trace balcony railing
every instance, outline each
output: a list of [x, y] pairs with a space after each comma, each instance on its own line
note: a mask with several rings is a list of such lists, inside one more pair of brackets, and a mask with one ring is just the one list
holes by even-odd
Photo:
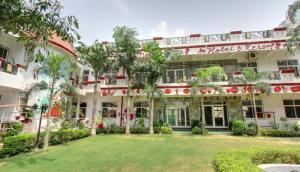
[[0, 72], [3, 72], [15, 75], [17, 74], [17, 65], [14, 64], [9, 62], [6, 60], [2, 58], [0, 58]]
[[142, 40], [139, 42], [142, 44], [155, 40], [159, 43], [161, 47], [168, 47], [194, 45], [202, 45], [218, 43], [242, 42], [253, 41], [267, 40], [278, 39], [285, 39], [287, 35], [287, 31], [286, 28], [275, 28], [274, 30], [256, 31], [250, 32], [246, 32], [236, 31], [224, 34], [217, 34], [207, 35], [193, 34], [189, 36], [178, 37], [164, 38], [160, 37], [156, 37], [152, 39], [148, 39]]

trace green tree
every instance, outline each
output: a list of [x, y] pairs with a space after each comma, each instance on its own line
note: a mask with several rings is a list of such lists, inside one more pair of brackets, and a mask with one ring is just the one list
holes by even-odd
[[238, 83], [243, 84], [245, 85], [248, 91], [248, 93], [251, 98], [253, 106], [253, 110], [256, 124], [257, 124], [257, 127], [258, 135], [260, 135], [260, 127], [258, 123], [258, 119], [256, 105], [255, 90], [260, 90], [256, 93], [259, 94], [263, 93], [269, 95], [271, 91], [271, 88], [269, 83], [263, 82], [262, 81], [265, 77], [266, 73], [261, 72], [261, 73], [256, 72], [253, 68], [245, 68], [243, 72], [241, 77], [235, 78], [234, 78], [232, 82], [234, 83]]
[[33, 0], [29, 1], [25, 0], [0, 0], [0, 31], [9, 32], [19, 35], [18, 39], [24, 41], [29, 44], [35, 44], [39, 42], [47, 43], [54, 33], [56, 34], [64, 40], [71, 42], [73, 42], [80, 37], [77, 32], [78, 26], [78, 20], [73, 16], [62, 16], [60, 12], [61, 12], [62, 6], [58, 0]]
[[130, 130], [129, 115], [131, 112], [131, 98], [130, 94], [131, 90], [131, 82], [134, 75], [136, 60], [140, 52], [139, 48], [140, 48], [139, 42], [137, 38], [138, 34], [136, 30], [125, 26], [120, 26], [122, 27], [118, 27], [114, 28], [114, 32], [113, 36], [115, 45], [115, 48], [116, 52], [114, 53], [120, 67], [122, 67], [125, 72], [126, 72], [128, 81], [127, 82], [127, 107], [126, 120], [127, 118], [126, 127], [126, 134], [130, 134]]
[[100, 43], [99, 44], [96, 40], [91, 46], [86, 46], [88, 45], [81, 44], [77, 49], [80, 53], [80, 55], [85, 64], [86, 64], [93, 70], [94, 80], [94, 84], [93, 103], [92, 118], [91, 127], [92, 131], [91, 132], [92, 136], [96, 136], [96, 127], [98, 114], [97, 111], [97, 105], [98, 99], [97, 101], [98, 91], [98, 81], [104, 74], [109, 72], [112, 71], [112, 68], [115, 68], [116, 71], [116, 66], [112, 58], [112, 50], [110, 46], [106, 44]]
[[[224, 76], [224, 70], [222, 67], [218, 66], [211, 66], [213, 67], [203, 68], [199, 68], [196, 72], [196, 77], [188, 81], [188, 85], [192, 86], [191, 97], [191, 101], [192, 105], [198, 105], [198, 101], [197, 94], [200, 87], [200, 89], [202, 88], [206, 89], [211, 88], [219, 92], [220, 93], [222, 93], [222, 87], [219, 85], [214, 83], [212, 79], [221, 80], [221, 77]], [[204, 114], [203, 97], [201, 93], [200, 92], [201, 112], [201, 118], [202, 122], [201, 124], [203, 135], [205, 131], [205, 118]]]
[[49, 107], [45, 132], [44, 145], [44, 149], [48, 149], [48, 142], [49, 138], [51, 117], [53, 100], [55, 89], [56, 84], [60, 82], [64, 82], [69, 79], [69, 75], [72, 71], [71, 72], [72, 68], [70, 65], [70, 60], [75, 60], [70, 58], [72, 58], [73, 57], [64, 56], [51, 53], [48, 55], [43, 54], [39, 53], [37, 58], [40, 65], [36, 70], [36, 71], [38, 75], [43, 75], [49, 78], [50, 80], [50, 87], [49, 85], [50, 92], [49, 99], [49, 103], [48, 107]]
[[299, 11], [300, 9], [300, 1], [298, 0], [297, 0], [292, 4], [290, 5], [287, 13], [288, 17], [289, 20], [291, 24], [289, 27], [290, 30], [289, 31], [291, 35], [291, 36], [288, 40], [288, 51], [292, 54], [294, 54], [297, 47], [298, 49], [300, 45], [300, 26], [299, 28], [300, 23], [298, 20], [297, 22], [296, 14], [297, 16], [297, 11]]
[[153, 126], [154, 106], [154, 102], [155, 94], [162, 95], [162, 91], [157, 88], [157, 82], [165, 73], [165, 61], [170, 60], [174, 61], [178, 59], [181, 55], [182, 54], [178, 52], [180, 51], [176, 51], [173, 49], [168, 49], [164, 51], [161, 50], [158, 43], [153, 41], [148, 43], [144, 44], [143, 49], [145, 53], [145, 57], [147, 58], [147, 62], [136, 65], [137, 70], [136, 71], [137, 73], [141, 72], [144, 73], [147, 79], [145, 87], [145, 91], [147, 95], [149, 98], [150, 109], [149, 118], [149, 134], [153, 134]]

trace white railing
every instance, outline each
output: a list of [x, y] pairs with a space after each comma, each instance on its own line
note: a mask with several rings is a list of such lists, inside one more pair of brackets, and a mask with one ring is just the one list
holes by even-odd
[[204, 35], [196, 34], [188, 36], [178, 37], [170, 37], [168, 38], [156, 37], [152, 39], [147, 39], [139, 41], [141, 45], [148, 42], [153, 40], [157, 41], [160, 45], [160, 47], [174, 47], [179, 46], [200, 45], [212, 44], [221, 43], [246, 42], [253, 41], [274, 40], [286, 39], [287, 35], [287, 31], [284, 27], [280, 29], [268, 30], [263, 31], [241, 32], [240, 31], [222, 34], [218, 34]]

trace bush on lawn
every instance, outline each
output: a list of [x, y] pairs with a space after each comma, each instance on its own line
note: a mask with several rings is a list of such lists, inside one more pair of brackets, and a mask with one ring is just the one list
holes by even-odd
[[135, 134], [147, 134], [148, 133], [148, 129], [144, 127], [131, 127], [130, 129], [130, 133]]
[[3, 134], [3, 138], [6, 137], [14, 136], [20, 134], [22, 132], [23, 128], [23, 124], [20, 122], [13, 122], [9, 124], [9, 128], [10, 128], [7, 132]]
[[208, 134], [208, 132], [206, 128], [204, 128], [204, 132], [202, 132], [202, 127], [196, 127], [192, 128], [192, 134], [204, 134], [204, 135]]
[[242, 120], [237, 120], [233, 122], [232, 131], [233, 131], [233, 135], [242, 135], [246, 134], [246, 127], [247, 129], [245, 122]]
[[247, 127], [246, 131], [247, 135], [252, 136], [256, 136], [258, 134], [257, 125], [255, 122], [250, 122], [247, 126]]
[[161, 133], [161, 127], [155, 127], [153, 128], [154, 132], [154, 133], [158, 134]]
[[173, 133], [173, 129], [170, 127], [163, 127], [165, 126], [161, 127], [161, 133], [164, 134], [172, 134]]
[[270, 129], [261, 129], [260, 132], [262, 136], [280, 137], [300, 137], [300, 133], [299, 132], [295, 132], [287, 130]]
[[34, 147], [35, 137], [35, 135], [31, 134], [19, 134], [21, 135], [12, 136], [4, 138], [3, 145], [4, 143], [3, 149], [0, 150], [0, 158], [4, 158], [3, 157], [16, 155], [20, 153], [30, 152]]
[[265, 163], [283, 163], [300, 164], [300, 151], [295, 149], [288, 149], [290, 150], [282, 149], [248, 149], [246, 150], [234, 150], [222, 152], [216, 154], [213, 159], [213, 164], [215, 171], [222, 172], [261, 172], [261, 169], [258, 168], [258, 165]]

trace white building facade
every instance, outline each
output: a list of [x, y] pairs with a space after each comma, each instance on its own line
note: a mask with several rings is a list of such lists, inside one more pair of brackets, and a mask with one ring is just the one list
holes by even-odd
[[[188, 36], [168, 38], [156, 37], [150, 40], [141, 40], [140, 44], [150, 41], [157, 41], [161, 48], [174, 48], [182, 52], [182, 56], [177, 62], [167, 62], [165, 75], [157, 83], [158, 88], [164, 93], [163, 97], [155, 96], [154, 121], [161, 121], [168, 124], [177, 129], [189, 129], [193, 120], [200, 120], [203, 113], [207, 128], [214, 128], [227, 129], [231, 120], [242, 119], [248, 122], [254, 121], [254, 108], [249, 95], [254, 91], [256, 100], [256, 110], [260, 126], [269, 127], [280, 124], [283, 119], [291, 123], [300, 123], [300, 52], [298, 48], [293, 55], [287, 51], [287, 42], [290, 36], [290, 29], [295, 27], [288, 19], [278, 27], [270, 30], [249, 32], [233, 31], [223, 34], [204, 35], [198, 34], [192, 34]], [[105, 127], [112, 124], [124, 127], [128, 121], [133, 127], [142, 121], [148, 127], [149, 107], [149, 100], [142, 87], [131, 90], [132, 101], [131, 105], [132, 112], [126, 120], [127, 108], [127, 75], [122, 69], [115, 75], [108, 74], [98, 80], [99, 85], [97, 89], [99, 91], [97, 108], [99, 127]], [[0, 117], [1, 125], [16, 120], [16, 116], [21, 116], [21, 100], [19, 93], [29, 85], [37, 81], [32, 71], [25, 68], [26, 51], [24, 46], [12, 36], [7, 34], [1, 34], [0, 41]], [[93, 96], [93, 85], [95, 81], [92, 74], [92, 70], [87, 66], [78, 63], [83, 71], [72, 79], [80, 92], [74, 101], [80, 110], [79, 118], [88, 122], [92, 120]], [[186, 84], [188, 80], [194, 77], [197, 69], [211, 66], [219, 66], [223, 68], [226, 74], [220, 79], [212, 79], [212, 83], [222, 86], [222, 92], [209, 88], [199, 88], [196, 92], [196, 99], [203, 99], [203, 106], [199, 103], [194, 103], [191, 99], [192, 86]], [[231, 84], [231, 79], [240, 76], [246, 67], [250, 67], [259, 73], [267, 73], [263, 81], [269, 83], [272, 91], [269, 95], [264, 94], [264, 90], [254, 89], [250, 85]], [[49, 48], [52, 52], [75, 56], [74, 47], [56, 38], [50, 41]], [[134, 82], [143, 83], [148, 79], [142, 74], [136, 74]], [[41, 103], [40, 96], [33, 96], [28, 104]], [[82, 75], [83, 85], [78, 84], [78, 75]], [[140, 63], [148, 59], [140, 57]]]

